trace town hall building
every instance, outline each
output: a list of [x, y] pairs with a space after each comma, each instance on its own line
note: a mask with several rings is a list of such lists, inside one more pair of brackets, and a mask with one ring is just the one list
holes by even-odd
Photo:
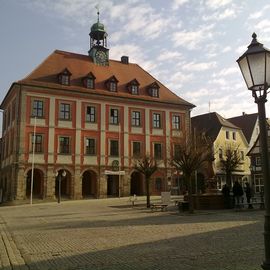
[[105, 27], [99, 20], [92, 25], [90, 34], [90, 49], [87, 55], [57, 50], [50, 55], [26, 77], [12, 84], [0, 106], [3, 111], [3, 119], [0, 186], [5, 200], [21, 200], [30, 196], [32, 178], [33, 180], [32, 196], [44, 199], [59, 197], [59, 185], [61, 184], [61, 195], [71, 199], [92, 198], [104, 198], [114, 196], [145, 195], [144, 177], [134, 170], [134, 160], [149, 154], [160, 162], [151, 182], [151, 194], [158, 194], [162, 191], [168, 190], [173, 172], [170, 161], [179, 144], [185, 143], [190, 131], [190, 111], [195, 106], [177, 96], [137, 64], [129, 62], [127, 55], [118, 60], [110, 60]]

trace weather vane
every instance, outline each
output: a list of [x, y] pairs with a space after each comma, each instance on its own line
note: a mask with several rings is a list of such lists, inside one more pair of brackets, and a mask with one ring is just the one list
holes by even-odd
[[94, 7], [97, 9], [98, 21], [99, 23], [99, 13], [100, 15], [99, 10], [99, 4], [98, 4]]

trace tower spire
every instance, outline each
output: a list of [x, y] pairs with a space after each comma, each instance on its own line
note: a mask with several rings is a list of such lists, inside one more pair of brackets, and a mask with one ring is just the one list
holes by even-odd
[[98, 19], [97, 21], [99, 24], [99, 18], [100, 14], [99, 9], [99, 5], [98, 3], [95, 7], [97, 10]]

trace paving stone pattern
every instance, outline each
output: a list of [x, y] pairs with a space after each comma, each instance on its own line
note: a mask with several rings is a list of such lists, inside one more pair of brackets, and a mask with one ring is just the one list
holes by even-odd
[[141, 204], [132, 208], [127, 198], [116, 199], [67, 201], [60, 204], [54, 203], [0, 207], [0, 228], [1, 232], [0, 247], [0, 270], [53, 270], [82, 270], [86, 269], [97, 270], [107, 270], [164, 269], [169, 270], [173, 269], [194, 270], [200, 269], [215, 270], [259, 270], [264, 257], [263, 240], [264, 211], [201, 211], [192, 215], [178, 212], [176, 207], [172, 203], [167, 212], [151, 212]]

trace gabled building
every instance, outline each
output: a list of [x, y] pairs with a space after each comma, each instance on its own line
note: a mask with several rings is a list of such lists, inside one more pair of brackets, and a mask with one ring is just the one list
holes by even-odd
[[151, 190], [152, 194], [158, 194], [167, 189], [167, 180], [173, 174], [169, 161], [177, 144], [184, 142], [190, 131], [190, 110], [195, 106], [176, 95], [165, 86], [137, 64], [129, 62], [128, 56], [122, 56], [120, 61], [110, 59], [107, 44], [107, 33], [104, 26], [99, 20], [91, 27], [90, 38], [90, 49], [87, 55], [56, 50], [26, 77], [12, 84], [0, 106], [3, 111], [3, 118], [1, 174], [0, 188], [4, 189], [4, 197], [9, 200], [26, 198], [30, 195], [32, 178], [33, 180], [33, 195], [42, 198], [53, 198], [59, 195], [77, 199], [88, 197], [102, 198], [110, 196], [127, 196], [131, 194], [144, 195], [144, 178], [133, 170], [133, 159], [148, 154], [159, 160], [159, 170], [153, 175]]
[[244, 134], [249, 145], [249, 150], [248, 148], [249, 151], [254, 144], [259, 134], [259, 124], [258, 113], [248, 114], [244, 113], [240, 116], [226, 119], [235, 125], [241, 128]]
[[226, 174], [222, 169], [220, 165], [220, 160], [224, 157], [225, 153], [228, 148], [234, 149], [238, 149], [241, 156], [242, 161], [237, 170], [233, 172], [232, 178], [232, 182], [238, 180], [239, 182], [248, 181], [250, 173], [249, 168], [250, 162], [248, 157], [246, 156], [248, 148], [248, 144], [244, 135], [241, 129], [230, 122], [215, 112], [211, 112], [213, 113], [208, 113], [192, 117], [192, 128], [195, 133], [205, 136], [210, 139], [213, 144], [214, 160], [212, 164], [212, 167], [207, 174], [207, 172], [204, 173], [206, 179], [213, 177], [213, 173], [217, 183], [217, 188], [221, 189], [226, 182]]
[[[250, 158], [250, 163], [251, 163], [250, 167], [251, 173], [251, 182], [254, 189], [255, 193], [259, 193], [263, 192], [264, 188], [264, 184], [263, 180], [262, 169], [261, 157], [260, 148], [260, 143], [259, 136], [257, 136], [257, 138], [255, 142], [247, 154]], [[269, 122], [268, 125], [268, 151], [270, 154], [270, 133]]]

